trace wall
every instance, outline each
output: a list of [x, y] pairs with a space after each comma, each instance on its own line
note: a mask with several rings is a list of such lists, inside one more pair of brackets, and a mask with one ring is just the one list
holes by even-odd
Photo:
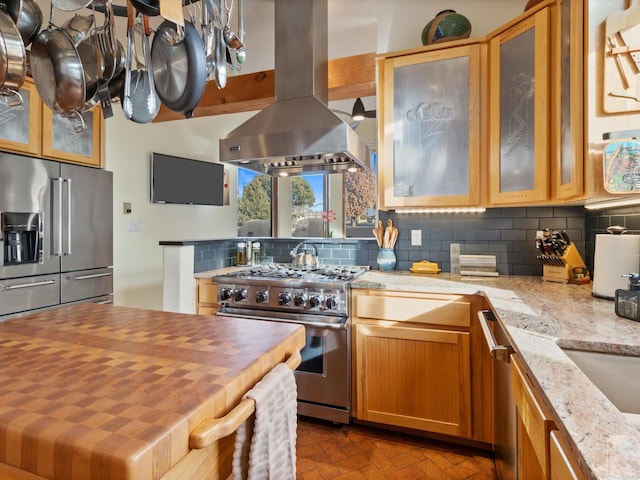
[[[585, 255], [585, 210], [581, 207], [524, 207], [491, 209], [481, 213], [451, 214], [400, 214], [382, 212], [384, 225], [388, 217], [399, 230], [399, 238], [395, 248], [397, 262], [396, 269], [406, 271], [417, 261], [426, 260], [437, 262], [443, 272], [451, 272], [450, 245], [458, 242], [462, 254], [483, 254], [496, 256], [498, 272], [502, 275], [542, 275], [542, 266], [536, 257], [539, 253], [536, 247], [535, 239], [538, 231], [546, 228], [566, 232], [584, 259]], [[375, 270], [378, 247], [374, 240], [309, 239], [317, 248], [319, 257], [324, 264], [349, 265], [367, 265]], [[203, 271], [235, 265], [235, 241], [198, 242], [195, 246], [195, 272]], [[275, 262], [287, 263], [291, 261], [289, 253], [300, 241], [288, 239], [257, 239], [261, 242], [263, 256], [272, 256]], [[421, 246], [411, 246], [411, 232], [414, 228], [421, 231]], [[627, 220], [640, 229], [640, 213], [635, 218]], [[607, 221], [623, 221], [616, 217]]]
[[[206, 207], [151, 204], [149, 198], [149, 161], [152, 151], [211, 161], [218, 160], [218, 138], [254, 114], [248, 113], [139, 125], [125, 119], [118, 104], [114, 104], [115, 115], [105, 122], [106, 168], [114, 172], [114, 287], [116, 304], [147, 308], [162, 308], [162, 250], [159, 241], [235, 238], [237, 222], [235, 192], [236, 179], [234, 167], [230, 167], [231, 205], [223, 207]], [[473, 36], [487, 33], [521, 12], [526, 0], [435, 0], [426, 2], [422, 0], [329, 0], [329, 58], [341, 57], [374, 51], [385, 51], [418, 47], [423, 26], [442, 9], [453, 8], [466, 15], [473, 23]], [[245, 0], [245, 24], [248, 58], [241, 74], [273, 68], [273, 0]], [[329, 107], [350, 111], [354, 101], [333, 102]], [[123, 19], [118, 17], [116, 28], [122, 41], [125, 28]], [[132, 202], [133, 212], [129, 215], [123, 214], [122, 202]], [[140, 222], [142, 232], [129, 232], [130, 221]], [[367, 98], [364, 105], [368, 109], [374, 109], [375, 99]], [[47, 20], [49, 9], [42, 6]]]

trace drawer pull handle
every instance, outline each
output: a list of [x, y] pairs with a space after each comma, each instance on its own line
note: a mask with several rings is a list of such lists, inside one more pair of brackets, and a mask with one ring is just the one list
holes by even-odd
[[109, 273], [103, 273], [95, 274], [85, 275], [74, 277], [74, 280], [83, 280], [96, 278], [112, 276], [112, 273], [108, 272]]
[[45, 281], [24, 284], [8, 285], [0, 285], [0, 291], [6, 291], [19, 289], [32, 287], [48, 285], [54, 284], [57, 282], [54, 280], [49, 280]]

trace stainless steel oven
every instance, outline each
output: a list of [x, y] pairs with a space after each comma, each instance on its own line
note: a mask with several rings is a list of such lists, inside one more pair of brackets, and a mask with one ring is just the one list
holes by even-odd
[[302, 363], [295, 372], [298, 391], [298, 414], [323, 419], [339, 423], [349, 423], [351, 414], [351, 355], [349, 282], [365, 271], [365, 267], [325, 267], [315, 270], [298, 270], [282, 265], [275, 264], [250, 268], [215, 278], [218, 287], [218, 300], [221, 306], [218, 315], [235, 316], [260, 320], [294, 323], [304, 325], [306, 332], [306, 344], [301, 353]]

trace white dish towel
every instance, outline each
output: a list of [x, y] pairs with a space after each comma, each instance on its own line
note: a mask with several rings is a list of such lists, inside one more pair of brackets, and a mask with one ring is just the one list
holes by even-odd
[[252, 389], [245, 394], [243, 398], [251, 398], [256, 402], [255, 417], [253, 415], [239, 427], [236, 434], [235, 447], [233, 458], [233, 480], [296, 480], [296, 440], [297, 418], [297, 390], [293, 371], [283, 362], [275, 367]]

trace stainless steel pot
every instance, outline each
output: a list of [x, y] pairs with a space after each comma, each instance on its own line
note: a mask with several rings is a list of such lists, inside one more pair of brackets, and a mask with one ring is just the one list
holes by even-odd
[[[317, 247], [313, 244], [305, 242], [300, 242], [290, 253], [293, 258], [291, 265], [294, 268], [306, 269], [308, 270], [317, 269], [319, 266], [317, 255], [318, 254]], [[300, 254], [298, 251], [302, 245], [308, 245], [314, 248], [315, 253], [313, 254], [308, 252], [305, 247]]]
[[26, 53], [24, 43], [16, 25], [10, 15], [5, 11], [0, 9], [0, 33], [1, 37], [0, 48], [0, 84], [3, 89], [19, 90], [23, 84], [26, 74]]
[[[35, 0], [17, 0], [16, 3], [20, 4], [20, 8], [17, 17], [12, 19], [14, 20], [22, 38], [25, 47], [31, 44], [31, 43], [40, 30], [43, 22], [43, 14], [38, 4]], [[8, 12], [12, 15], [11, 11]]]
[[50, 28], [39, 33], [34, 40], [31, 47], [31, 65], [32, 75], [38, 92], [43, 101], [51, 110], [61, 113], [82, 111], [87, 100], [85, 76], [83, 65], [77, 50], [68, 35], [62, 30]]

